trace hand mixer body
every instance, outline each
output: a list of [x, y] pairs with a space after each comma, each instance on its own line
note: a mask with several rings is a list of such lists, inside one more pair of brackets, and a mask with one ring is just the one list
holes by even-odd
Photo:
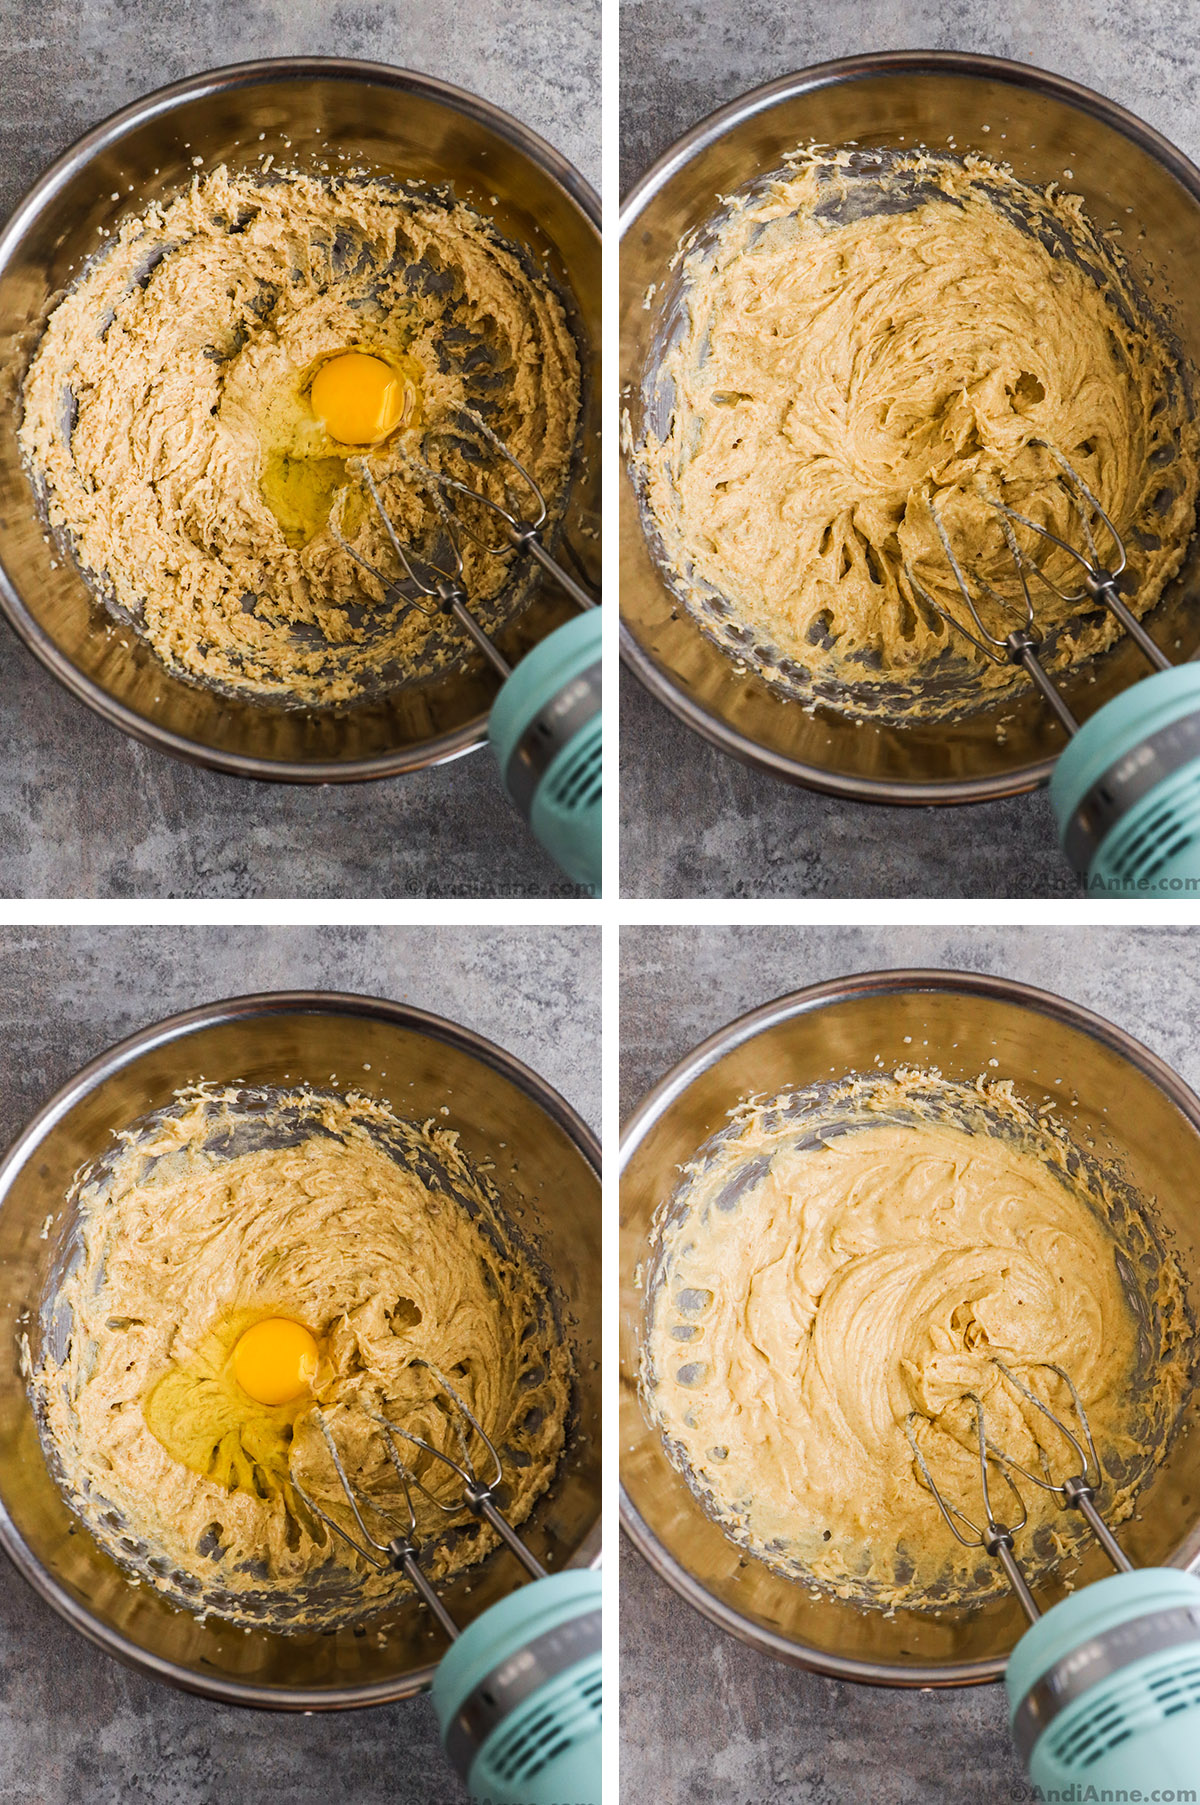
[[1094, 893], [1184, 895], [1200, 892], [1200, 664], [1183, 664], [1145, 678], [1104, 705], [1070, 740], [1051, 778], [1050, 795], [1065, 852]]
[[442, 1661], [431, 1690], [446, 1753], [480, 1805], [599, 1805], [601, 1768], [601, 1701], [600, 1574], [590, 1570], [564, 1572], [531, 1582], [487, 1610], [463, 1631]]
[[489, 737], [507, 794], [528, 821], [537, 839], [568, 875], [597, 893], [601, 882], [601, 621], [599, 609], [592, 609], [557, 628], [522, 660], [505, 682], [493, 706], [489, 722]]
[[[359, 1491], [344, 1462], [330, 1415], [320, 1408], [314, 1413], [353, 1522], [351, 1526], [293, 1480], [298, 1495], [317, 1518], [357, 1551], [368, 1567], [401, 1571], [451, 1642], [432, 1685], [445, 1753], [480, 1805], [601, 1805], [601, 1575], [589, 1568], [550, 1575], [499, 1508], [504, 1473], [498, 1449], [449, 1379], [430, 1367], [454, 1433], [458, 1457], [377, 1411], [370, 1412], [382, 1450], [402, 1491], [406, 1513]], [[421, 1565], [415, 1495], [450, 1519], [467, 1509], [490, 1525], [532, 1580], [493, 1605], [461, 1630]], [[462, 1481], [462, 1497], [448, 1503], [429, 1489], [412, 1464], [414, 1451]]]
[[[1041, 1364], [1041, 1374], [1055, 1379], [1071, 1400], [1068, 1415], [1058, 1413], [1034, 1385], [995, 1354], [991, 1363], [1024, 1409], [1026, 1425], [1037, 1441], [1039, 1461], [1022, 1464], [990, 1437], [983, 1400], [974, 1390], [965, 1396], [974, 1407], [982, 1518], [976, 1521], [942, 1491], [915, 1431], [929, 1425], [915, 1409], [905, 1424], [920, 1474], [956, 1539], [999, 1560], [1031, 1625], [1009, 1659], [1006, 1677], [1012, 1735], [1041, 1799], [1073, 1800], [1194, 1798], [1197, 1794], [1176, 1784], [1200, 1781], [1200, 1575], [1171, 1568], [1134, 1569], [1096, 1507], [1102, 1467], [1082, 1400], [1069, 1374], [1056, 1365]], [[1014, 1553], [1016, 1537], [1029, 1521], [1018, 1479], [1055, 1495], [1064, 1509], [1078, 1509], [1117, 1572], [1070, 1594], [1042, 1615]], [[1043, 1423], [1054, 1427], [1057, 1449], [1071, 1448], [1078, 1466], [1056, 1479], [1047, 1441], [1038, 1437]], [[1016, 1519], [1006, 1524], [995, 1515], [1001, 1497], [1016, 1505]]]
[[1200, 1576], [1172, 1568], [1115, 1573], [1060, 1601], [1025, 1633], [1010, 1659], [1006, 1675], [1012, 1734], [1040, 1796], [1049, 1799], [1155, 1798], [1196, 1796], [1180, 1788], [1200, 1782]]

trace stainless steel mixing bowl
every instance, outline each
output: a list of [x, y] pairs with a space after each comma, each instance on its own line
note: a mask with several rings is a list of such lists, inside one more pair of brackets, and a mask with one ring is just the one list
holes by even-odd
[[[204, 74], [150, 94], [96, 127], [47, 170], [0, 233], [0, 606], [23, 641], [70, 690], [115, 726], [163, 750], [231, 773], [302, 783], [374, 778], [449, 760], [483, 743], [496, 680], [479, 658], [435, 678], [341, 710], [300, 710], [222, 695], [173, 676], [131, 630], [116, 632], [75, 569], [46, 543], [16, 439], [20, 385], [47, 317], [84, 262], [128, 211], [187, 187], [195, 160], [242, 170], [272, 152], [278, 165], [316, 166], [333, 151], [387, 176], [446, 184], [540, 258], [567, 304], [585, 375], [580, 449], [562, 531], [599, 587], [599, 467], [600, 251], [598, 198], [573, 168], [541, 139], [486, 101], [426, 76], [380, 65], [337, 59], [288, 59], [244, 64]], [[513, 663], [572, 612], [555, 588], [538, 579], [529, 602], [497, 639]]]
[[[747, 1093], [770, 1093], [855, 1071], [929, 1062], [953, 1080], [973, 1081], [981, 1071], [1014, 1080], [1019, 1094], [1037, 1103], [1048, 1093], [1075, 1139], [1134, 1186], [1177, 1251], [1189, 1281], [1192, 1313], [1200, 1313], [1200, 1224], [1194, 1177], [1200, 1166], [1200, 1099], [1159, 1058], [1118, 1028], [1063, 998], [1002, 979], [940, 971], [901, 970], [850, 977], [784, 996], [730, 1024], [691, 1052], [643, 1099], [626, 1129], [621, 1153], [620, 1316], [622, 1521], [648, 1561], [684, 1598], [718, 1625], [780, 1659], [842, 1678], [896, 1685], [949, 1686], [998, 1678], [1027, 1621], [1012, 1597], [935, 1615], [904, 1609], [892, 1615], [813, 1595], [738, 1549], [707, 1516], [666, 1455], [639, 1402], [637, 1378], [646, 1297], [639, 1281], [651, 1248], [651, 1218], [677, 1184], [678, 1171]], [[1200, 1435], [1181, 1431], [1139, 1501], [1137, 1517], [1119, 1527], [1120, 1538], [1135, 1565], [1193, 1566], [1200, 1558]], [[1082, 1562], [1080, 1584], [1110, 1571], [1097, 1547]], [[1196, 1397], [1187, 1405], [1185, 1431], [1196, 1422]]]
[[[107, 1148], [113, 1131], [169, 1101], [178, 1086], [196, 1079], [328, 1085], [332, 1076], [388, 1100], [400, 1115], [456, 1129], [468, 1158], [495, 1161], [493, 1177], [515, 1221], [535, 1238], [553, 1276], [576, 1360], [576, 1415], [560, 1470], [521, 1532], [551, 1571], [592, 1563], [600, 1551], [600, 1207], [598, 1142], [567, 1103], [527, 1067], [468, 1029], [395, 1003], [348, 995], [288, 991], [218, 1002], [152, 1026], [93, 1060], [31, 1121], [0, 1166], [0, 1542], [24, 1576], [65, 1619], [105, 1650], [157, 1678], [221, 1701], [297, 1710], [342, 1708], [394, 1700], [430, 1684], [439, 1645], [424, 1607], [411, 1601], [387, 1616], [387, 1641], [352, 1631], [288, 1637], [196, 1618], [128, 1580], [71, 1515], [46, 1469], [21, 1367], [21, 1334], [35, 1334], [36, 1308], [59, 1235], [42, 1238], [46, 1217], [61, 1207], [77, 1167]], [[495, 1554], [444, 1589], [454, 1617], [466, 1623], [522, 1581], [524, 1572], [509, 1553]]]
[[[620, 356], [622, 395], [636, 443], [642, 434], [644, 373], [652, 363], [681, 278], [667, 269], [682, 237], [709, 219], [722, 196], [779, 165], [785, 153], [809, 142], [972, 152], [1009, 163], [1022, 181], [1059, 184], [1082, 196], [1094, 226], [1116, 226], [1134, 273], [1157, 304], [1165, 303], [1193, 384], [1200, 366], [1200, 172], [1161, 136], [1114, 103], [1056, 75], [998, 59], [935, 51], [870, 55], [820, 65], [755, 90], [713, 114], [676, 143], [631, 192], [621, 219]], [[1035, 696], [982, 710], [957, 723], [898, 727], [852, 720], [822, 706], [813, 713], [773, 692], [752, 670], [739, 671], [675, 598], [649, 548], [632, 481], [624, 471], [620, 501], [622, 648], [624, 658], [653, 695], [720, 748], [773, 774], [837, 795], [895, 803], [964, 802], [1019, 793], [1045, 781], [1063, 744], [1062, 732]], [[1193, 543], [1185, 567], [1147, 623], [1173, 658], [1191, 657], [1200, 645], [1200, 545]], [[1149, 672], [1143, 659], [1126, 639], [1065, 689], [1079, 718]]]

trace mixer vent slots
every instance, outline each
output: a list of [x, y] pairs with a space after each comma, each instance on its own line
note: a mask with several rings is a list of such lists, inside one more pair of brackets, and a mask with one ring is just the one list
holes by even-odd
[[1134, 1674], [1117, 1688], [1105, 1688], [1105, 1702], [1074, 1717], [1053, 1740], [1054, 1759], [1066, 1769], [1084, 1769], [1094, 1764], [1120, 1743], [1166, 1719], [1188, 1711], [1200, 1713], [1200, 1659], [1180, 1669], [1167, 1667], [1157, 1674]]
[[1200, 1709], [1200, 1661], [1196, 1661], [1181, 1671], [1160, 1676], [1150, 1682], [1150, 1689], [1158, 1700], [1165, 1718], [1189, 1710]]
[[1200, 797], [1192, 798], [1189, 808], [1186, 786], [1175, 786], [1154, 812], [1145, 817], [1135, 812], [1132, 831], [1116, 848], [1112, 860], [1115, 875], [1123, 882], [1134, 882], [1139, 876], [1153, 877], [1168, 861], [1177, 857], [1200, 839]]
[[528, 1783], [543, 1767], [595, 1730], [601, 1719], [602, 1676], [594, 1671], [575, 1679], [569, 1674], [563, 1676], [563, 1684], [532, 1716], [521, 1719], [487, 1751], [487, 1765], [496, 1779], [507, 1786]]
[[602, 784], [602, 748], [598, 735], [592, 742], [582, 747], [577, 755], [568, 761], [563, 770], [555, 774], [549, 789], [549, 800], [553, 807], [569, 814], [589, 809], [600, 799]]

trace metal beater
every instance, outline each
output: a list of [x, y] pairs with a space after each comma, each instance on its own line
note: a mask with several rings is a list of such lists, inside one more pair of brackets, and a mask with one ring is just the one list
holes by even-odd
[[[318, 1406], [314, 1415], [361, 1539], [349, 1531], [293, 1480], [294, 1489], [308, 1508], [377, 1571], [395, 1570], [406, 1576], [451, 1643], [431, 1688], [446, 1753], [475, 1798], [491, 1805], [552, 1805], [564, 1799], [600, 1805], [601, 1620], [599, 1574], [587, 1569], [550, 1575], [507, 1521], [497, 1501], [503, 1481], [502, 1460], [492, 1440], [448, 1379], [431, 1369], [449, 1419], [460, 1458], [376, 1412], [368, 1412], [400, 1486], [405, 1508], [401, 1518], [350, 1481], [327, 1414]], [[487, 1609], [464, 1630], [456, 1623], [421, 1566], [414, 1492], [448, 1516], [459, 1516], [464, 1505], [495, 1530], [534, 1581]], [[421, 1481], [403, 1454], [414, 1449], [439, 1462], [462, 1482], [462, 1499], [446, 1503]]]
[[[930, 499], [929, 510], [956, 585], [973, 623], [974, 631], [939, 605], [905, 562], [905, 571], [914, 594], [993, 662], [1018, 664], [1026, 671], [1070, 738], [1050, 784], [1063, 847], [1075, 868], [1094, 890], [1167, 894], [1200, 890], [1200, 668], [1191, 663], [1174, 667], [1121, 598], [1117, 581], [1126, 569], [1126, 550], [1120, 532], [1079, 473], [1054, 446], [1035, 440], [1055, 461], [1078, 523], [1084, 550], [989, 494], [981, 497], [996, 512], [1019, 581], [1019, 604], [976, 575], [977, 590], [1017, 622], [1003, 637], [990, 630], [939, 512]], [[1082, 727], [1043, 666], [1031, 584], [1040, 584], [1071, 605], [1090, 601], [1107, 608], [1157, 672], [1107, 703]], [[1018, 525], [1067, 555], [1080, 569], [1083, 587], [1073, 593], [1062, 588], [1018, 544]], [[1097, 545], [1097, 536], [1108, 539], [1108, 562]]]
[[[1200, 1577], [1174, 1568], [1134, 1570], [1095, 1505], [1103, 1472], [1083, 1403], [1068, 1373], [1054, 1364], [1043, 1367], [1067, 1386], [1078, 1433], [1002, 1360], [992, 1361], [1009, 1385], [1053, 1426], [1078, 1461], [1078, 1469], [1056, 1479], [1051, 1451], [1038, 1439], [1041, 1473], [1019, 1463], [988, 1436], [983, 1402], [974, 1391], [965, 1395], [973, 1406], [984, 1521], [976, 1522], [947, 1497], [935, 1479], [915, 1432], [922, 1413], [911, 1411], [904, 1426], [920, 1472], [953, 1534], [964, 1546], [978, 1546], [1000, 1562], [1032, 1627], [1019, 1641], [1006, 1670], [1012, 1737], [1041, 1797], [1082, 1798], [1083, 1792], [1049, 1790], [1087, 1784], [1097, 1797], [1121, 1797], [1120, 1788], [1141, 1787], [1141, 1797], [1155, 1796], [1151, 1788], [1200, 1778]], [[1113, 1576], [1069, 1595], [1042, 1615], [1014, 1554], [1014, 1541], [1029, 1519], [1015, 1474], [1055, 1495], [1065, 1508], [1078, 1509], [1116, 1570]], [[993, 1506], [989, 1468], [995, 1466], [1016, 1505], [1013, 1521], [1000, 1521]]]
[[[601, 879], [602, 751], [601, 710], [601, 624], [596, 601], [547, 548], [543, 537], [548, 515], [546, 498], [535, 478], [479, 416], [462, 409], [442, 431], [472, 438], [503, 464], [511, 479], [507, 506], [439, 470], [426, 459], [395, 451], [394, 460], [430, 495], [446, 535], [438, 561], [401, 541], [366, 457], [349, 460], [346, 471], [361, 484], [378, 513], [403, 574], [392, 578], [377, 569], [344, 538], [338, 517], [330, 516], [330, 531], [345, 551], [392, 595], [405, 583], [416, 593], [403, 599], [427, 615], [452, 615], [503, 682], [489, 717], [489, 736], [506, 790], [541, 842], [570, 877], [597, 893]], [[472, 615], [463, 582], [462, 534], [488, 554], [528, 553], [582, 612], [579, 616], [556, 629], [513, 668]], [[486, 539], [471, 519], [477, 507], [497, 521], [501, 543]], [[528, 505], [520, 509], [512, 500], [513, 485], [524, 490]]]

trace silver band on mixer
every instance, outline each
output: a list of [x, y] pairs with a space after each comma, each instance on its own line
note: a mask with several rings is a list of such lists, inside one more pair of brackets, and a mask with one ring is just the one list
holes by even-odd
[[1037, 1741], [1056, 1717], [1094, 1686], [1144, 1657], [1196, 1641], [1200, 1633], [1200, 1606], [1168, 1607], [1114, 1626], [1073, 1649], [1046, 1672], [1025, 1695], [1012, 1718], [1012, 1734], [1020, 1756], [1027, 1765]]
[[560, 751], [569, 744], [578, 731], [599, 712], [601, 705], [601, 664], [598, 660], [565, 685], [548, 706], [530, 723], [512, 751], [504, 777], [509, 794], [522, 812], [528, 815], [540, 781]]
[[521, 1650], [488, 1673], [470, 1693], [445, 1734], [446, 1755], [465, 1782], [478, 1753], [494, 1730], [517, 1706], [551, 1680], [600, 1650], [602, 1643], [602, 1614], [598, 1609], [562, 1623], [536, 1637]]

